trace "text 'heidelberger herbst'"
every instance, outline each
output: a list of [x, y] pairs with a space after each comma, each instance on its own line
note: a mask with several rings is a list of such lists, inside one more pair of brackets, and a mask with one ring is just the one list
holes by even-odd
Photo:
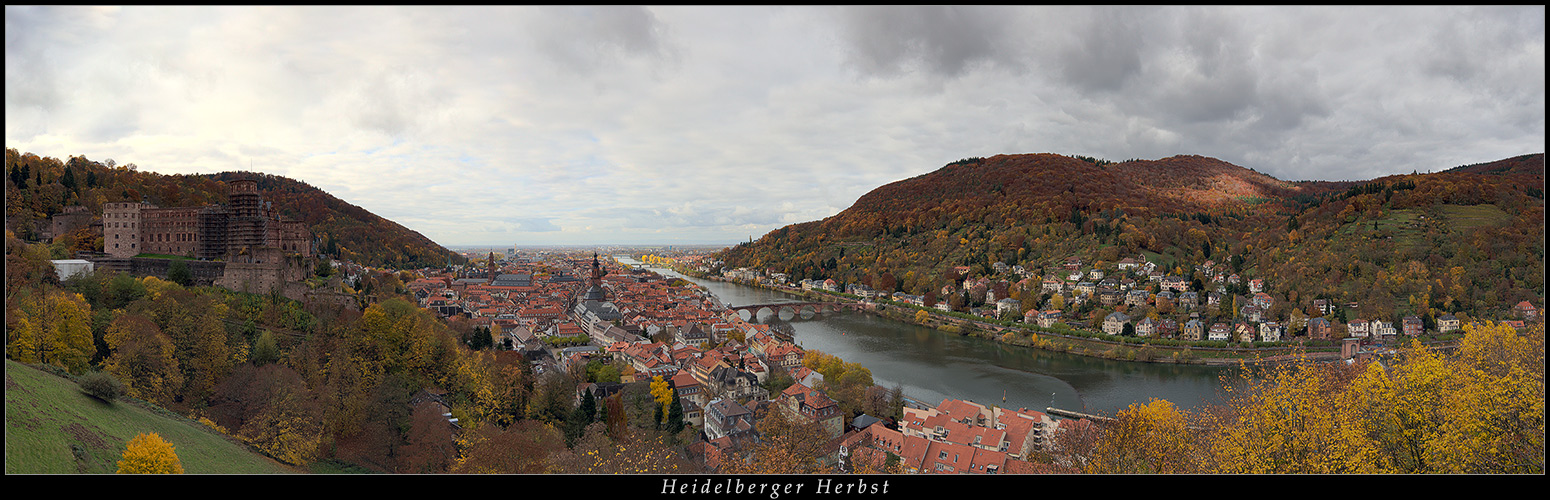
[[[722, 495], [731, 494], [768, 495], [771, 500], [777, 499], [783, 494], [801, 494], [805, 486], [810, 486], [804, 482], [758, 481], [745, 481], [740, 478], [729, 478], [722, 480], [708, 479], [680, 480], [676, 478], [664, 478], [662, 494], [711, 494]], [[825, 478], [818, 478], [813, 485], [812, 493], [819, 494], [888, 494], [889, 481], [869, 481], [864, 478], [842, 481]]]

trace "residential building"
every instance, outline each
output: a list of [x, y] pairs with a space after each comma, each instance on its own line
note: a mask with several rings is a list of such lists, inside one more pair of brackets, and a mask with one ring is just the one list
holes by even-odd
[[1214, 323], [1211, 327], [1208, 334], [1207, 340], [1214, 341], [1226, 341], [1230, 339], [1232, 331], [1232, 327], [1230, 325], [1223, 323]]
[[830, 439], [838, 437], [844, 432], [844, 415], [839, 409], [837, 403], [817, 389], [801, 384], [793, 384], [779, 394], [776, 403], [788, 418], [792, 418], [805, 422], [816, 422], [822, 426]]
[[1446, 314], [1438, 318], [1437, 322], [1438, 330], [1444, 333], [1461, 329], [1460, 319], [1451, 314]]
[[1540, 310], [1530, 303], [1529, 301], [1525, 300], [1514, 306], [1513, 310], [1522, 320], [1528, 322], [1540, 320]]
[[1347, 325], [1347, 335], [1351, 337], [1362, 338], [1366, 338], [1371, 334], [1370, 323], [1368, 320], [1358, 318], [1350, 321]]
[[1135, 334], [1139, 337], [1149, 337], [1153, 336], [1157, 329], [1158, 322], [1154, 321], [1151, 317], [1145, 317], [1135, 325]]
[[748, 434], [753, 432], [754, 426], [751, 411], [731, 399], [715, 399], [705, 406], [704, 413], [704, 431], [708, 440], [714, 440], [724, 437]]
[[1129, 316], [1121, 312], [1114, 312], [1105, 317], [1102, 328], [1104, 332], [1110, 335], [1120, 335], [1123, 331], [1123, 326], [1130, 321]]
[[1198, 319], [1190, 319], [1183, 325], [1183, 335], [1186, 340], [1193, 340], [1195, 341], [1202, 340], [1205, 328], [1203, 323]]
[[1285, 326], [1273, 321], [1261, 323], [1259, 328], [1260, 332], [1260, 340], [1267, 342], [1279, 342], [1285, 331]]
[[1318, 340], [1326, 340], [1331, 338], [1332, 330], [1331, 322], [1323, 317], [1313, 318], [1308, 323], [1308, 333], [1310, 338]]

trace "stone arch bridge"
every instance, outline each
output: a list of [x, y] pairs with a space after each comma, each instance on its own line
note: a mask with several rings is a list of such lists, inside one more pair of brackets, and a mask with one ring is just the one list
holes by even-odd
[[784, 302], [780, 303], [756, 304], [728, 307], [746, 321], [754, 321], [762, 311], [768, 310], [779, 316], [784, 311], [790, 311], [796, 316], [801, 316], [805, 313], [822, 314], [847, 310], [856, 310], [861, 308], [861, 304], [846, 302]]

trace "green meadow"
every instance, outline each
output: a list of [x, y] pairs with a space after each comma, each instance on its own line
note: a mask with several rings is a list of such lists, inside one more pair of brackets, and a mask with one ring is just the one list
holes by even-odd
[[109, 404], [82, 393], [74, 381], [10, 360], [5, 360], [5, 474], [108, 474], [117, 471], [117, 462], [130, 439], [143, 432], [154, 432], [172, 443], [186, 473], [193, 474], [281, 474], [295, 471], [248, 448], [205, 425], [151, 405], [123, 400]]

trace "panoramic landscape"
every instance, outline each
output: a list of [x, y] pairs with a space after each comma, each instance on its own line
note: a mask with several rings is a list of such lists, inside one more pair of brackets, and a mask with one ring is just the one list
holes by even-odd
[[6, 7], [6, 474], [460, 474], [609, 475], [614, 485], [659, 494], [904, 495], [929, 476], [1113, 474], [1544, 474], [1545, 147], [1544, 6], [1488, 7]]

